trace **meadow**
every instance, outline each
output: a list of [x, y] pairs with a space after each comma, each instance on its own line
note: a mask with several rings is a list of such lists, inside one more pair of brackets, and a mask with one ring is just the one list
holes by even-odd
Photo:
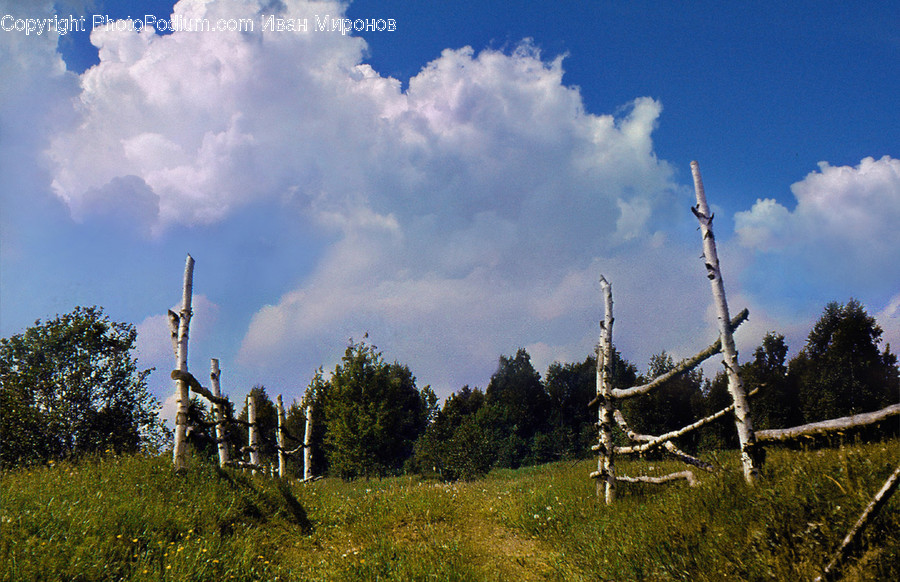
[[[0, 571], [3, 581], [296, 580], [598, 581], [603, 580], [812, 580], [900, 459], [900, 440], [812, 450], [770, 450], [758, 486], [746, 486], [735, 452], [705, 455], [719, 470], [714, 473], [697, 472], [701, 484], [620, 484], [617, 502], [609, 508], [598, 501], [588, 473], [596, 467], [596, 460], [566, 461], [514, 470], [496, 470], [480, 481], [445, 483], [413, 476], [346, 482], [330, 478], [304, 483], [221, 469], [193, 458], [186, 473], [174, 474], [170, 456], [103, 456], [3, 472], [0, 476]], [[900, 500], [896, 494], [863, 536], [861, 550], [844, 568], [845, 580], [900, 580]], [[616, 463], [620, 474], [663, 474], [683, 467], [654, 459], [627, 461]]]

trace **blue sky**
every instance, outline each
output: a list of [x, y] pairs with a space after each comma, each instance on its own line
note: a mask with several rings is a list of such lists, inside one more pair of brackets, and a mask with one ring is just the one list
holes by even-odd
[[[732, 312], [748, 306], [752, 317], [737, 335], [745, 358], [769, 330], [784, 333], [794, 353], [827, 302], [859, 298], [884, 329], [885, 340], [900, 346], [900, 115], [896, 104], [900, 89], [900, 6], [874, 2], [721, 3], [611, 2], [322, 2], [247, 0], [160, 2], [81, 0], [23, 3], [0, 0], [0, 72], [0, 333], [6, 338], [34, 322], [83, 305], [102, 305], [111, 317], [138, 326], [140, 364], [155, 367], [150, 389], [171, 409], [171, 351], [163, 314], [178, 304], [185, 254], [196, 258], [191, 368], [206, 371], [211, 356], [221, 359], [223, 389], [238, 399], [256, 382], [289, 399], [299, 398], [317, 367], [333, 368], [349, 339], [368, 335], [388, 359], [402, 362], [443, 397], [465, 384], [485, 387], [499, 356], [525, 346], [542, 373], [552, 361], [580, 361], [593, 349], [600, 313], [599, 274], [614, 285], [616, 346], [641, 368], [662, 349], [683, 358], [708, 345], [716, 333], [694, 217], [690, 161], [699, 160], [711, 205]], [[57, 16], [114, 19], [151, 15], [171, 22], [173, 12], [183, 19], [251, 19], [254, 31], [115, 31], [26, 34], [16, 22]], [[323, 16], [395, 20], [397, 29], [346, 34], [314, 30]], [[269, 15], [307, 22], [307, 32], [261, 30]]]

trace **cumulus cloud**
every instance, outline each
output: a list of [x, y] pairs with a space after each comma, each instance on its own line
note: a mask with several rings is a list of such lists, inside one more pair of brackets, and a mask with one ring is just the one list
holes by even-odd
[[[276, 5], [250, 0], [180, 0], [173, 13], [185, 18], [256, 18], [254, 32], [173, 32], [94, 30], [90, 40], [99, 48], [100, 64], [82, 74], [77, 128], [57, 133], [48, 151], [54, 166], [53, 190], [78, 219], [118, 220], [164, 237], [173, 227], [219, 222], [250, 204], [297, 213], [297, 229], [316, 224], [332, 241], [309, 276], [253, 316], [239, 352], [243, 364], [261, 370], [290, 366], [312, 369], [338, 357], [347, 339], [368, 332], [393, 356], [426, 373], [422, 379], [446, 390], [484, 381], [501, 354], [529, 344], [543, 361], [591, 349], [596, 277], [605, 260], [634, 251], [652, 256], [663, 249], [651, 239], [653, 221], [677, 195], [670, 167], [654, 154], [652, 135], [661, 114], [661, 103], [643, 96], [603, 116], [585, 111], [578, 88], [563, 85], [563, 58], [548, 60], [527, 40], [510, 51], [446, 49], [409, 81], [408, 89], [364, 63], [365, 41], [335, 32], [294, 33], [260, 30], [258, 15], [277, 9], [282, 17], [315, 19], [317, 15], [342, 16], [345, 7], [339, 3], [286, 0]], [[632, 268], [621, 258], [622, 272]]]
[[751, 210], [735, 214], [736, 232], [740, 243], [748, 248], [795, 257], [798, 262], [831, 271], [834, 277], [845, 277], [865, 281], [887, 278], [900, 285], [896, 273], [896, 259], [900, 246], [900, 160], [885, 156], [877, 160], [870, 157], [863, 159], [858, 166], [834, 166], [821, 161], [818, 171], [810, 173], [805, 179], [792, 185], [791, 190], [796, 200], [796, 206], [792, 211], [772, 199], [758, 200]]

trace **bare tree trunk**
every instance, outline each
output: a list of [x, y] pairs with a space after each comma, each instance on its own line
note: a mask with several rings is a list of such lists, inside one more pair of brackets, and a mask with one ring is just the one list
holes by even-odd
[[598, 479], [596, 487], [598, 497], [603, 493], [606, 505], [612, 504], [615, 499], [615, 471], [614, 458], [615, 448], [613, 443], [612, 432], [613, 413], [615, 408], [612, 393], [612, 344], [613, 306], [611, 286], [601, 274], [600, 283], [604, 296], [605, 314], [602, 322], [597, 355], [597, 395], [600, 399], [600, 405], [598, 415], [599, 433], [598, 451]]
[[700, 222], [706, 266], [716, 308], [724, 362], [728, 379], [729, 390], [735, 407], [734, 412], [735, 422], [739, 440], [744, 476], [747, 483], [754, 483], [759, 471], [758, 456], [748, 401], [739, 372], [737, 352], [735, 347], [726, 298], [712, 227], [713, 216], [708, 206], [703, 186], [698, 163], [694, 160], [691, 165], [696, 194], [697, 206], [692, 209]]
[[834, 579], [838, 573], [844, 559], [858, 542], [859, 535], [871, 519], [875, 517], [897, 488], [900, 483], [900, 465], [898, 465], [879, 491], [860, 516], [857, 521], [845, 537], [840, 546], [833, 555], [823, 572], [814, 582], [821, 582]]
[[[193, 258], [188, 254], [186, 261], [184, 274], [182, 308], [179, 314], [169, 313], [169, 322], [173, 337], [177, 337], [175, 369], [182, 372], [188, 372], [188, 347], [189, 325], [192, 314], [192, 286], [194, 262]], [[186, 469], [186, 435], [189, 400], [189, 386], [184, 380], [176, 380], [177, 407], [173, 451], [174, 470], [178, 471]]]
[[277, 432], [276, 436], [278, 456], [278, 475], [283, 478], [286, 474], [285, 434], [285, 414], [283, 404], [282, 395], [279, 394], [276, 401], [277, 413]]
[[[213, 401], [216, 418], [216, 435], [219, 461], [220, 467], [225, 467], [229, 460], [228, 444], [226, 438], [226, 414], [225, 407], [219, 402]], [[220, 378], [219, 359], [211, 359], [211, 370], [210, 374], [212, 394], [217, 398], [221, 398], [220, 385]]]
[[313, 423], [312, 412], [312, 405], [308, 404], [306, 408], [306, 423], [304, 437], [304, 481], [312, 479], [312, 451], [311, 444]]
[[257, 422], [256, 417], [256, 399], [252, 393], [247, 396], [248, 416], [249, 428], [248, 433], [250, 460], [250, 464], [258, 467], [260, 466], [259, 449], [259, 439]]

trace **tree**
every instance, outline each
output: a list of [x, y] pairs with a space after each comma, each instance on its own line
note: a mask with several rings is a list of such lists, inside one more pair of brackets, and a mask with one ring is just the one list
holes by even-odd
[[759, 388], [759, 394], [752, 398], [752, 410], [754, 428], [759, 429], [784, 428], [799, 424], [801, 420], [798, 400], [796, 390], [788, 381], [786, 359], [788, 348], [783, 335], [771, 332], [765, 336], [761, 345], [755, 349], [753, 359], [741, 366], [741, 373], [748, 393], [755, 388]]
[[549, 413], [550, 400], [545, 390], [539, 374], [531, 364], [530, 357], [525, 349], [520, 348], [514, 357], [501, 356], [497, 370], [492, 376], [485, 393], [488, 406], [494, 410], [480, 412], [492, 417], [490, 423], [499, 431], [495, 435], [495, 443], [499, 444], [498, 455], [500, 466], [516, 467], [523, 462], [528, 454], [528, 450], [536, 433], [546, 429]]
[[900, 393], [900, 380], [898, 376], [897, 357], [891, 353], [889, 344], [882, 352], [879, 348], [882, 332], [873, 317], [869, 316], [858, 301], [851, 299], [847, 304], [829, 303], [825, 308], [823, 314], [809, 334], [805, 348], [790, 363], [788, 369], [789, 380], [797, 391], [804, 422], [811, 422], [876, 410], [896, 402]]
[[[589, 454], [591, 446], [596, 443], [598, 437], [597, 430], [594, 425], [597, 421], [597, 408], [588, 408], [588, 404], [595, 397], [597, 389], [596, 368], [596, 357], [590, 354], [582, 363], [562, 363], [556, 362], [550, 365], [544, 381], [546, 390], [550, 399], [550, 434], [554, 443], [555, 455], [565, 457], [576, 457]], [[637, 377], [637, 368], [621, 356], [617, 350], [612, 349], [612, 384], [618, 388], [627, 388], [635, 385]]]
[[325, 426], [324, 446], [330, 472], [343, 478], [372, 477], [400, 473], [413, 451], [414, 443], [425, 430], [438, 401], [430, 387], [418, 390], [409, 368], [396, 362], [389, 364], [383, 361], [381, 354], [367, 343], [351, 343], [330, 378], [318, 387], [317, 406], [322, 406]]
[[486, 474], [494, 463], [494, 452], [489, 433], [478, 420], [478, 412], [484, 406], [485, 396], [477, 387], [474, 391], [465, 385], [458, 393], [451, 394], [415, 446], [414, 469], [423, 474], [435, 473], [445, 480], [470, 480]]
[[77, 307], [73, 312], [43, 323], [39, 320], [22, 334], [0, 340], [0, 434], [3, 444], [1, 456], [3, 466], [68, 457], [85, 453], [107, 451], [130, 452], [162, 443], [167, 435], [158, 418], [159, 403], [147, 392], [146, 380], [152, 369], [140, 370], [132, 354], [138, 334], [132, 324], [113, 322], [97, 307]]

